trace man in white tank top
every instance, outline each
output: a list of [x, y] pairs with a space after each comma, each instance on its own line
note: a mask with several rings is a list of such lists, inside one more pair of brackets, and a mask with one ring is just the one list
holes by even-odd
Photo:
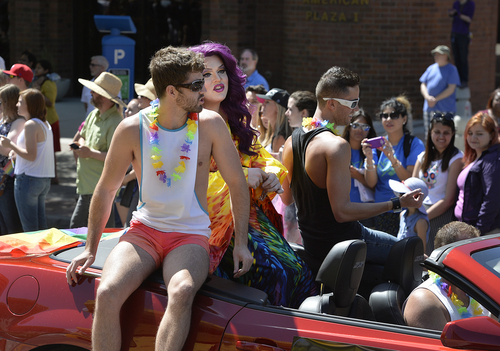
[[150, 71], [159, 100], [155, 100], [152, 107], [124, 120], [118, 127], [114, 135], [102, 175], [93, 196], [90, 209], [89, 228], [85, 251], [73, 260], [67, 269], [67, 278], [70, 285], [77, 280], [77, 268], [80, 275], [94, 262], [98, 244], [116, 192], [130, 163], [135, 169], [140, 187], [140, 202], [129, 229], [107, 258], [97, 293], [92, 334], [93, 350], [120, 350], [121, 338], [119, 316], [122, 305], [152, 272], [161, 266], [168, 293], [168, 306], [159, 327], [156, 339], [156, 350], [181, 350], [188, 335], [191, 315], [191, 307], [196, 293], [207, 277], [209, 264], [208, 239], [210, 233], [206, 199], [210, 159], [212, 155], [230, 189], [235, 222], [234, 276], [239, 277], [250, 269], [253, 259], [247, 247], [249, 204], [248, 186], [235, 148], [222, 117], [213, 111], [201, 110], [205, 91], [202, 72], [204, 67], [203, 56], [182, 48], [167, 47], [159, 50], [151, 60]]

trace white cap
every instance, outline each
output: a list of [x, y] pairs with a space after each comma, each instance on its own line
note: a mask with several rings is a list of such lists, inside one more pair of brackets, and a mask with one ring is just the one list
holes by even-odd
[[[396, 195], [397, 197], [401, 194], [405, 194], [417, 189], [420, 189], [424, 196], [424, 200], [428, 195], [428, 188], [426, 183], [422, 180], [415, 177], [411, 177], [401, 182], [391, 179], [389, 181], [389, 185]], [[422, 205], [419, 209], [422, 213], [427, 214], [425, 207]]]

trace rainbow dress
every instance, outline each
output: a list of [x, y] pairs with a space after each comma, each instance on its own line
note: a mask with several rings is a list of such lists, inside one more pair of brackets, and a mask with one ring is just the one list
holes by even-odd
[[[233, 279], [233, 269], [234, 227], [230, 205], [229, 188], [222, 178], [213, 159], [211, 163], [208, 190], [208, 209], [211, 223], [210, 252], [210, 272], [217, 276], [228, 279], [262, 290], [267, 293], [269, 302], [274, 305], [297, 308], [304, 299], [316, 293], [316, 286], [314, 282], [312, 273], [302, 260], [295, 254], [282, 235], [283, 231], [282, 218], [276, 211], [271, 201], [277, 193], [268, 194], [261, 202], [262, 188], [254, 189], [249, 188], [251, 199], [248, 241], [248, 247], [255, 261], [249, 272], [237, 279]], [[248, 168], [260, 168], [266, 172], [275, 173], [282, 184], [287, 174], [286, 168], [272, 156], [256, 141], [251, 149], [258, 154], [253, 156], [239, 153], [240, 159], [245, 175], [248, 176]], [[238, 140], [233, 136], [234, 145], [238, 148]]]

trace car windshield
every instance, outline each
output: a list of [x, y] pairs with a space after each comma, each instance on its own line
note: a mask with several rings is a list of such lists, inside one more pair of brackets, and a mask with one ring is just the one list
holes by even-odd
[[500, 278], [500, 247], [491, 248], [477, 252], [472, 254], [472, 258], [490, 271], [498, 277]]

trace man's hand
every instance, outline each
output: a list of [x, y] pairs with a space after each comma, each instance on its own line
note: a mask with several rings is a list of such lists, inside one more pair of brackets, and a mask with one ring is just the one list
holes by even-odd
[[401, 196], [400, 199], [401, 207], [404, 208], [419, 208], [422, 204], [424, 199], [424, 195], [421, 191], [421, 189], [417, 189], [412, 191]]
[[91, 158], [93, 154], [93, 152], [88, 146], [82, 145], [81, 145], [79, 149], [73, 150], [75, 154], [79, 157], [84, 158]]
[[429, 96], [428, 100], [427, 98], [428, 106], [432, 108], [433, 107], [436, 105], [437, 101], [435, 97], [433, 96]]
[[95, 256], [88, 251], [86, 249], [85, 251], [73, 259], [69, 266], [67, 267], [66, 272], [67, 281], [70, 286], [73, 282], [77, 283], [77, 275], [76, 271], [79, 266], [82, 266], [78, 273], [83, 274], [88, 267], [90, 267], [95, 260]]
[[[233, 251], [234, 269], [233, 274], [234, 272], [234, 278], [237, 278], [243, 275], [249, 271], [253, 263], [254, 259], [249, 251], [247, 246], [241, 245], [235, 245]], [[239, 267], [241, 262], [241, 268]]]
[[279, 194], [283, 193], [284, 190], [282, 188], [279, 180], [277, 176], [273, 173], [264, 173], [264, 181], [261, 185], [264, 191], [264, 193], [268, 193], [275, 192]]

